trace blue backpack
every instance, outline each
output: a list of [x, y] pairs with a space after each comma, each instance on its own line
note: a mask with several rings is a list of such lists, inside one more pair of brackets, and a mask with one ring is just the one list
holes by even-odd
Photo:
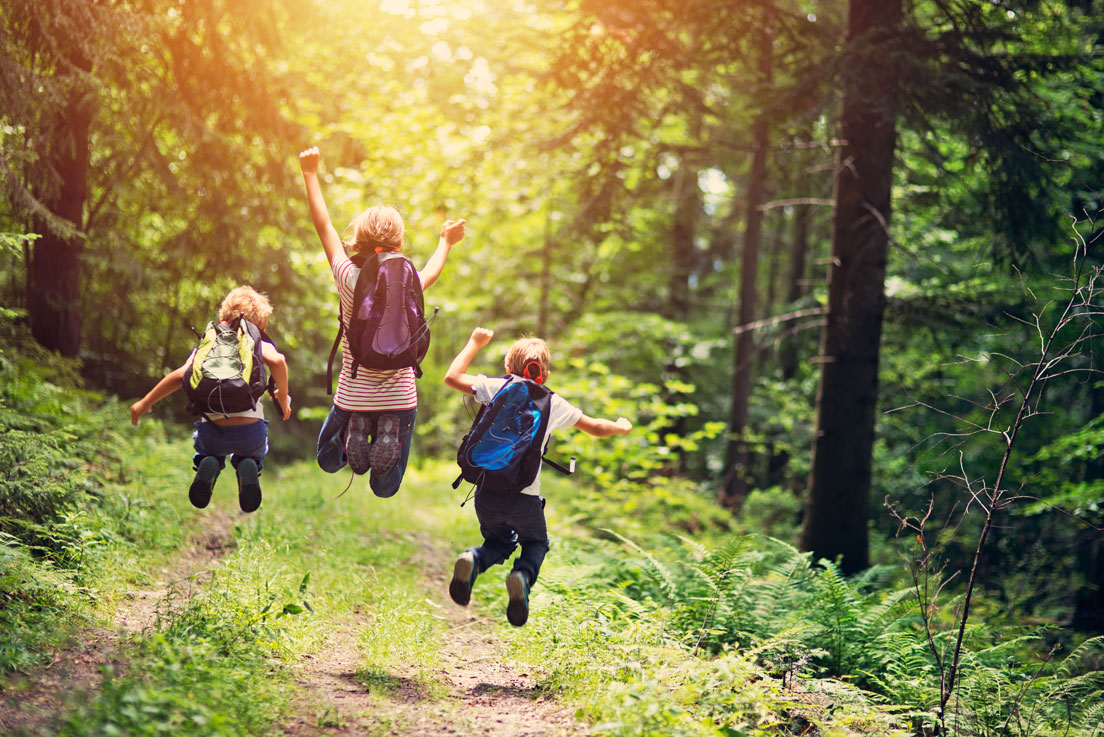
[[[489, 405], [482, 405], [469, 431], [462, 441], [457, 453], [457, 461], [462, 472], [452, 485], [456, 489], [463, 479], [475, 485], [479, 491], [506, 492], [519, 492], [534, 482], [541, 468], [544, 440], [547, 432], [553, 392], [535, 381], [510, 374]], [[565, 474], [572, 472], [549, 459], [549, 465]]]

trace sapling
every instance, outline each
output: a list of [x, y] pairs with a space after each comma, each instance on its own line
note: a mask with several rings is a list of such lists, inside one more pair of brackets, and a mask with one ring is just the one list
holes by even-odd
[[[1001, 457], [993, 480], [971, 477], [960, 455], [959, 472], [950, 476], [965, 490], [962, 501], [951, 510], [946, 526], [957, 528], [968, 513], [976, 508], [983, 514], [962, 598], [953, 620], [954, 638], [948, 653], [936, 644], [934, 613], [940, 592], [958, 573], [946, 578], [937, 570], [929, 526], [935, 511], [934, 499], [923, 514], [914, 517], [901, 512], [887, 496], [886, 505], [902, 529], [914, 532], [923, 552], [912, 563], [914, 590], [928, 646], [934, 658], [940, 675], [940, 691], [937, 712], [941, 734], [947, 734], [947, 708], [960, 681], [965, 636], [986, 547], [998, 516], [1018, 501], [1030, 498], [1008, 485], [1008, 474], [1020, 431], [1031, 418], [1042, 413], [1044, 391], [1051, 380], [1066, 375], [1099, 370], [1074, 362], [1086, 352], [1088, 342], [1098, 336], [1098, 322], [1104, 315], [1104, 266], [1089, 264], [1089, 245], [1075, 221], [1072, 228], [1075, 240], [1072, 269], [1063, 302], [1041, 304], [1027, 320], [1012, 317], [1029, 326], [1037, 338], [1037, 355], [1032, 362], [1021, 362], [1008, 355], [993, 353], [974, 360], [1005, 359], [1010, 365], [1008, 380], [999, 392], [989, 392], [988, 417], [984, 424], [925, 403], [914, 404], [948, 416], [965, 426], [959, 437], [983, 434], [1000, 439]], [[1022, 283], [1025, 294], [1038, 304], [1038, 299], [1026, 283]], [[1089, 232], [1099, 239], [1094, 220], [1088, 217]], [[1057, 307], [1059, 315], [1049, 327], [1045, 323]], [[1007, 411], [1015, 409], [1011, 421], [1001, 421]], [[961, 507], [957, 525], [953, 522]]]

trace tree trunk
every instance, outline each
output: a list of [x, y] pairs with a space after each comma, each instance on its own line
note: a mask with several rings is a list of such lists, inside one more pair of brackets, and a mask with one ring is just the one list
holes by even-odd
[[[42, 185], [40, 198], [50, 212], [68, 224], [68, 229], [37, 219], [34, 228], [43, 236], [35, 242], [32, 252], [27, 283], [27, 304], [32, 335], [41, 345], [67, 356], [77, 356], [81, 347], [80, 268], [83, 235], [76, 233], [83, 225], [83, 212], [88, 190], [89, 152], [89, 134], [94, 107], [94, 96], [87, 85], [73, 78], [70, 83], [67, 102], [46, 132], [47, 162], [57, 182]], [[71, 62], [80, 70], [89, 71], [92, 64], [83, 58], [70, 58]]]
[[697, 213], [700, 208], [699, 190], [696, 170], [689, 166], [686, 162], [682, 162], [673, 178], [673, 198], [675, 207], [672, 237], [671, 269], [669, 283], [669, 291], [668, 316], [673, 319], [683, 321], [689, 316], [690, 304], [690, 278], [696, 260], [694, 238]]
[[[749, 451], [746, 436], [755, 352], [754, 332], [750, 330], [738, 332], [735, 339], [734, 368], [725, 478], [719, 501], [733, 512], [738, 512], [749, 491], [747, 474]], [[753, 127], [753, 152], [748, 182], [746, 209], [746, 223], [741, 266], [741, 292], [737, 325], [743, 326], [756, 320], [758, 262], [763, 213], [759, 208], [764, 199], [768, 142], [768, 128], [765, 114], [759, 114]], [[759, 79], [763, 85], [769, 84], [772, 74], [773, 38], [772, 19], [768, 14], [759, 32]]]
[[[804, 282], [808, 258], [809, 235], [813, 211], [813, 205], [795, 205], [793, 228], [793, 237], [790, 250], [790, 271], [788, 277], [786, 304], [792, 306], [805, 295]], [[782, 377], [786, 380], [792, 379], [796, 375], [798, 360], [798, 340], [796, 336], [790, 335], [783, 339], [781, 349], [780, 362]]]
[[851, 574], [868, 566], [868, 521], [881, 327], [885, 303], [884, 284], [886, 268], [896, 113], [895, 79], [886, 42], [901, 21], [901, 0], [850, 0], [848, 24], [848, 54], [843, 69], [842, 135], [845, 141], [837, 171], [827, 318], [821, 341], [821, 373], [817, 396], [817, 421], [807, 503], [800, 545], [818, 558], [841, 558], [842, 571]]

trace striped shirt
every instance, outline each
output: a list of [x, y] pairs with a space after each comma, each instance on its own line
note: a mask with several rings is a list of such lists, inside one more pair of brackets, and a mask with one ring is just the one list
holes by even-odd
[[[356, 379], [352, 379], [352, 359], [350, 355], [347, 332], [342, 337], [342, 366], [339, 376], [334, 402], [337, 407], [349, 411], [374, 411], [405, 410], [417, 407], [417, 397], [413, 367], [390, 370], [369, 369], [362, 366], [358, 367]], [[339, 296], [341, 311], [341, 319], [346, 329], [349, 325], [349, 317], [352, 313], [354, 288], [360, 271], [345, 254], [339, 254], [333, 260], [332, 269]]]

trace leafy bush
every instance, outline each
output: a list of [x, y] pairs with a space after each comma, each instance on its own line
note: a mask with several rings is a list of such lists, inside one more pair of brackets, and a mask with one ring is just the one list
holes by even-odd
[[[892, 588], [896, 574], [888, 567], [877, 567], [847, 579], [827, 560], [813, 567], [809, 556], [777, 540], [738, 536], [713, 549], [679, 537], [663, 550], [649, 550], [621, 537], [626, 554], [607, 558], [592, 578], [606, 583], [617, 598], [602, 611], [616, 611], [619, 619], [662, 622], [664, 641], [677, 644], [686, 652], [728, 658], [734, 649], [784, 686], [817, 674], [838, 677], [906, 707], [921, 733], [940, 721], [932, 710], [939, 702], [941, 666], [932, 651], [947, 653], [955, 632], [934, 632], [930, 644], [921, 626], [912, 588]], [[1039, 647], [1043, 636], [1011, 627], [977, 625], [967, 629], [968, 652], [946, 722], [953, 735], [998, 734], [1021, 737], [1056, 734], [1091, 735], [1098, 722], [1104, 675], [1094, 660], [1104, 651], [1104, 637], [1087, 641], [1059, 662]], [[642, 723], [643, 734], [662, 733], [658, 724]]]

